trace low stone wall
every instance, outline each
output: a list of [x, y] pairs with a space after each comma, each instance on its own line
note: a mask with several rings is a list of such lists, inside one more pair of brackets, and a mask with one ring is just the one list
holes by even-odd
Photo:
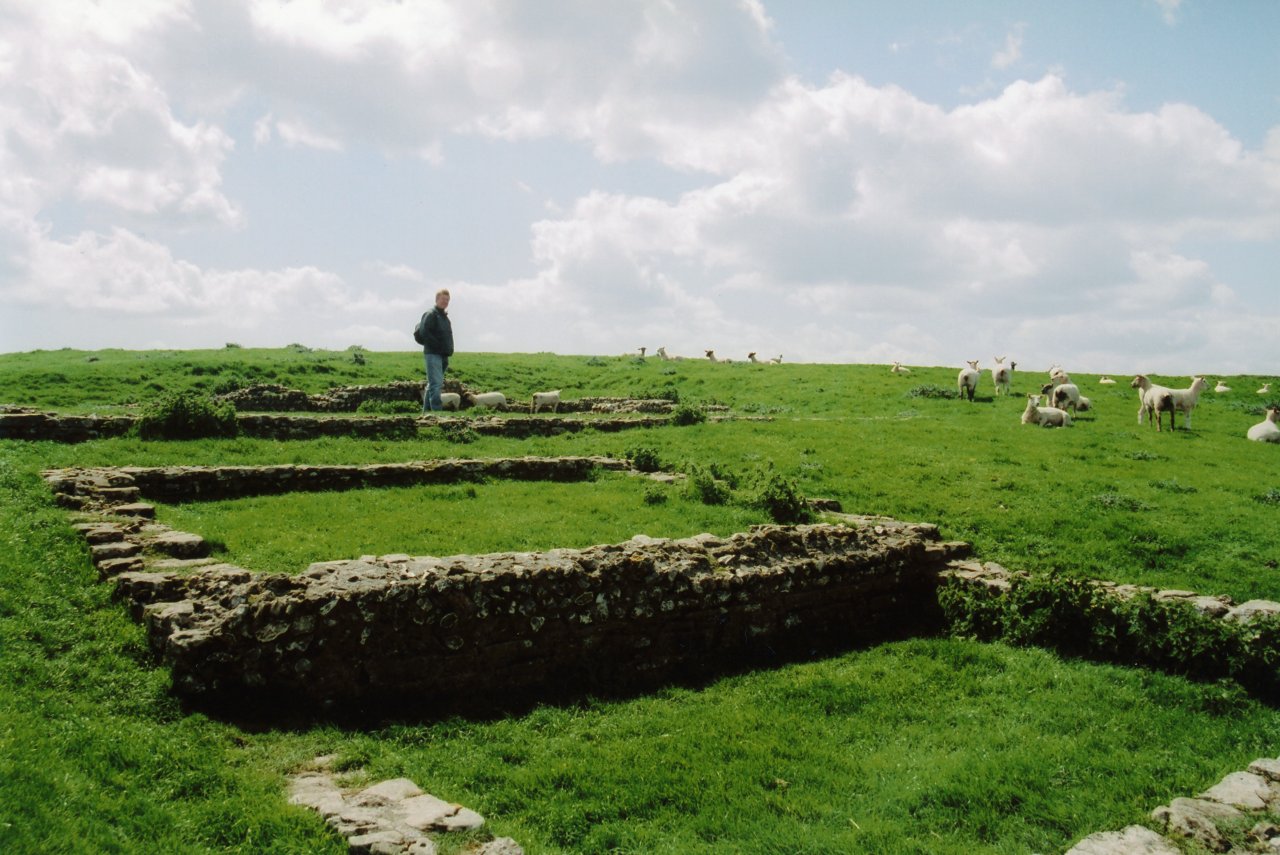
[[76, 443], [90, 440], [123, 436], [133, 428], [134, 418], [130, 416], [63, 416], [21, 407], [5, 407], [0, 413], [0, 439], [10, 439], [34, 441], [46, 440], [59, 442]]
[[545, 481], [577, 481], [587, 479], [594, 469], [624, 471], [630, 468], [625, 461], [600, 456], [570, 456], [432, 460], [382, 464], [353, 465], [201, 466], [90, 468], [46, 470], [42, 475], [61, 506], [80, 509], [104, 509], [148, 499], [171, 502], [220, 499], [304, 491], [334, 491], [367, 488], [476, 481], [486, 478]]
[[368, 704], [377, 700], [444, 701], [639, 688], [754, 660], [777, 661], [785, 657], [903, 637], [936, 627], [937, 574], [949, 561], [967, 553], [968, 544], [940, 542], [935, 526], [881, 521], [871, 525], [760, 526], [724, 539], [706, 535], [680, 540], [646, 538], [585, 549], [440, 558], [400, 555], [316, 564], [299, 576], [257, 574], [217, 565], [185, 573], [124, 573], [117, 577], [117, 592], [146, 624], [151, 643], [172, 666], [177, 691], [192, 698], [262, 700], [265, 696], [294, 705]]

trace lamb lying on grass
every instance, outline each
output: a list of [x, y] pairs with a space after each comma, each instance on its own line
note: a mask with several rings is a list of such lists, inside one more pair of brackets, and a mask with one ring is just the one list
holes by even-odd
[[1101, 385], [1114, 385], [1116, 381], [1108, 376], [1104, 375], [1099, 378], [1097, 382]]
[[1046, 427], [1062, 427], [1069, 426], [1073, 423], [1070, 414], [1064, 410], [1053, 407], [1039, 407], [1042, 396], [1029, 394], [1027, 405], [1021, 417], [1021, 423], [1026, 424], [1034, 424]]
[[911, 374], [911, 369], [904, 366], [899, 362], [895, 361], [890, 368], [890, 373], [901, 374]]
[[1280, 443], [1280, 409], [1273, 407], [1267, 409], [1265, 417], [1263, 421], [1249, 428], [1247, 438], [1254, 441], [1276, 443]]

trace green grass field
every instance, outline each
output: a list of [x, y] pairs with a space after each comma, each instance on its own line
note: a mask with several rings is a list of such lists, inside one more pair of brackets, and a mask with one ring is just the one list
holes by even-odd
[[[412, 777], [429, 791], [482, 812], [489, 833], [517, 838], [529, 852], [1054, 852], [1091, 832], [1142, 821], [1155, 805], [1198, 792], [1256, 757], [1280, 755], [1280, 713], [1225, 686], [1058, 658], [1043, 651], [926, 638], [628, 699], [592, 699], [489, 719], [421, 718], [261, 729], [183, 709], [168, 693], [168, 673], [147, 652], [142, 631], [98, 582], [84, 547], [38, 477], [43, 468], [96, 465], [351, 463], [528, 454], [611, 454], [651, 448], [667, 468], [709, 467], [737, 484], [727, 505], [705, 505], [668, 486], [657, 501], [642, 482], [610, 475], [579, 484], [483, 484], [275, 497], [161, 507], [166, 522], [213, 539], [225, 558], [252, 569], [294, 571], [311, 562], [368, 553], [451, 553], [539, 549], [656, 536], [740, 530], [767, 517], [747, 500], [764, 470], [792, 479], [804, 495], [837, 498], [847, 511], [938, 523], [945, 537], [973, 541], [979, 557], [1014, 568], [1280, 600], [1280, 450], [1243, 439], [1267, 402], [1252, 392], [1267, 377], [1229, 377], [1232, 394], [1204, 394], [1190, 431], [1158, 433], [1136, 423], [1137, 395], [1125, 385], [1098, 387], [1095, 375], [1073, 375], [1096, 409], [1060, 431], [1021, 426], [1022, 393], [1038, 389], [1043, 374], [1017, 373], [1012, 398], [994, 398], [988, 373], [974, 403], [920, 394], [954, 387], [956, 369], [917, 367], [910, 376], [891, 375], [886, 366], [713, 364], [545, 354], [459, 354], [450, 370], [469, 387], [521, 397], [559, 387], [563, 396], [663, 394], [771, 419], [456, 445], [435, 431], [405, 442], [338, 439], [287, 443], [244, 439], [150, 442], [127, 438], [74, 445], [0, 442], [0, 852], [341, 852], [344, 846], [314, 816], [285, 804], [282, 776], [317, 754], [332, 752], [356, 775]], [[418, 354], [280, 350], [43, 352], [0, 355], [0, 402], [75, 413], [121, 413], [166, 392], [220, 390], [262, 381], [318, 392], [335, 386], [418, 378]]]

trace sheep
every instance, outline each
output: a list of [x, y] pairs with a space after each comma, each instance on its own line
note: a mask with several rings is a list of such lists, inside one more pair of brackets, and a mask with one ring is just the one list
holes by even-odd
[[1069, 376], [1061, 366], [1055, 364], [1049, 371], [1049, 375], [1050, 379], [1054, 385], [1060, 385], [1069, 384], [1072, 382]]
[[1264, 420], [1248, 429], [1247, 436], [1249, 440], [1274, 443], [1280, 443], [1280, 408], [1272, 407], [1267, 409]]
[[461, 401], [461, 394], [454, 392], [441, 392], [440, 397], [443, 410], [451, 410], [456, 411], [460, 409]]
[[487, 407], [495, 409], [501, 409], [506, 407], [506, 398], [504, 394], [500, 392], [470, 393], [469, 392], [465, 394], [465, 398], [470, 406], [475, 407]]
[[660, 346], [656, 351], [657, 356], [664, 361], [680, 361], [685, 358], [681, 356], [672, 356], [667, 353], [665, 346]]
[[1082, 397], [1076, 384], [1072, 383], [1056, 384], [1052, 382], [1041, 387], [1041, 395], [1047, 395], [1049, 401], [1052, 406], [1065, 409], [1069, 406], [1073, 412], [1077, 412], [1081, 409], [1089, 409], [1089, 403], [1081, 407]]
[[1009, 366], [1004, 366], [1004, 361], [1005, 357], [993, 357], [995, 364], [992, 369], [992, 375], [995, 388], [995, 394], [998, 395], [1002, 393], [1006, 395], [1010, 394], [1011, 377], [1014, 363]]
[[769, 364], [781, 364], [783, 360], [782, 354], [775, 357], [768, 360]]
[[1214, 392], [1219, 394], [1228, 392], [1232, 391], [1230, 387], [1226, 385], [1224, 381], [1219, 380], [1214, 388]]
[[1099, 378], [1097, 382], [1101, 385], [1114, 385], [1116, 381], [1108, 376], [1104, 375]]
[[957, 377], [957, 387], [960, 398], [967, 396], [969, 402], [973, 400], [980, 374], [977, 360], [967, 361], [969, 367], [961, 370]]
[[1176, 430], [1175, 416], [1176, 412], [1176, 406], [1172, 390], [1152, 383], [1145, 375], [1136, 375], [1130, 385], [1139, 390], [1141, 404], [1138, 414], [1138, 423], [1142, 424], [1145, 416], [1150, 414], [1152, 421], [1156, 422], [1158, 432], [1162, 430], [1162, 412], [1170, 412], [1171, 430]]
[[638, 358], [644, 360], [646, 356], [647, 347], [642, 346], [638, 348]]
[[904, 366], [899, 362], [895, 361], [890, 368], [890, 373], [901, 374], [911, 374], [911, 369]]
[[1257, 394], [1262, 395], [1270, 394], [1271, 390], [1271, 382], [1264, 382], [1262, 387], [1257, 390]]
[[1073, 423], [1070, 414], [1064, 410], [1053, 407], [1039, 407], [1041, 395], [1027, 394], [1027, 405], [1021, 417], [1021, 424], [1035, 424], [1047, 427], [1062, 427], [1069, 426]]
[[536, 414], [543, 406], [550, 406], [553, 413], [558, 411], [558, 406], [560, 402], [560, 390], [556, 390], [543, 392], [535, 392], [532, 397], [531, 412]]
[[706, 357], [709, 361], [717, 363], [732, 363], [732, 358], [720, 358], [716, 357], [714, 350], [707, 349], [705, 352]]
[[1176, 408], [1185, 414], [1185, 429], [1191, 429], [1191, 414], [1197, 403], [1199, 395], [1208, 384], [1204, 376], [1193, 376], [1190, 388], [1171, 390]]

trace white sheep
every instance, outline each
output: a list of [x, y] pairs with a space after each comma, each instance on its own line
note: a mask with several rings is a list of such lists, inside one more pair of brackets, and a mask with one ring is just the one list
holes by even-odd
[[1104, 375], [1099, 378], [1097, 382], [1101, 385], [1113, 385], [1117, 382], [1108, 376]]
[[667, 353], [665, 346], [660, 346], [656, 351], [657, 356], [664, 361], [679, 361], [685, 358], [681, 356], [672, 356]]
[[459, 410], [461, 403], [461, 394], [454, 392], [441, 392], [440, 397], [443, 410]]
[[895, 361], [890, 368], [890, 373], [901, 374], [911, 374], [911, 369], [902, 365], [900, 362]]
[[1139, 389], [1140, 405], [1138, 416], [1138, 423], [1142, 424], [1145, 416], [1150, 416], [1152, 421], [1156, 424], [1158, 432], [1162, 430], [1162, 412], [1170, 412], [1171, 430], [1176, 430], [1175, 417], [1176, 407], [1172, 390], [1166, 387], [1154, 384], [1144, 375], [1136, 375], [1131, 383], [1131, 388]]
[[780, 364], [783, 362], [783, 358], [782, 354], [775, 357], [768, 360], [769, 364]]
[[1003, 365], [1005, 357], [993, 357], [995, 364], [992, 369], [992, 374], [996, 395], [1003, 394], [1008, 395], [1010, 391], [1011, 380], [1013, 368], [1017, 363], [1012, 363], [1008, 366]]
[[1081, 407], [1081, 401], [1089, 401], [1080, 395], [1078, 386], [1073, 383], [1056, 384], [1052, 382], [1041, 387], [1041, 395], [1047, 395], [1051, 406], [1063, 409], [1070, 407], [1073, 412], [1089, 409], [1090, 403], [1086, 403]]
[[1171, 391], [1176, 408], [1185, 414], [1185, 429], [1191, 429], [1191, 414], [1197, 403], [1200, 393], [1207, 387], [1207, 382], [1204, 376], [1193, 376], [1191, 385], [1185, 389], [1175, 389]]
[[1257, 394], [1263, 395], [1270, 394], [1271, 390], [1271, 382], [1266, 382], [1257, 390]]
[[1249, 440], [1274, 443], [1280, 443], [1280, 408], [1271, 407], [1267, 409], [1264, 420], [1248, 429], [1247, 436]]
[[977, 360], [966, 361], [969, 367], [961, 369], [957, 377], [957, 387], [960, 398], [967, 396], [969, 402], [973, 400], [981, 373], [979, 369]]
[[1034, 424], [1046, 427], [1062, 427], [1069, 426], [1073, 423], [1070, 414], [1064, 410], [1053, 407], [1039, 407], [1041, 395], [1027, 394], [1027, 405], [1021, 417], [1021, 423], [1026, 424]]
[[714, 350], [707, 349], [709, 350], [705, 350], [706, 357], [709, 361], [717, 363], [732, 363], [732, 358], [720, 358], [716, 357]]
[[536, 414], [543, 407], [550, 406], [553, 412], [557, 412], [560, 401], [560, 390], [556, 390], [543, 392], [535, 392], [532, 397], [531, 412]]
[[473, 407], [486, 407], [496, 409], [501, 409], [506, 407], [506, 398], [504, 394], [500, 392], [471, 393], [469, 391], [465, 396], [469, 405]]
[[1232, 391], [1230, 387], [1226, 385], [1224, 381], [1219, 380], [1214, 388], [1214, 392], [1219, 394], [1228, 392]]

